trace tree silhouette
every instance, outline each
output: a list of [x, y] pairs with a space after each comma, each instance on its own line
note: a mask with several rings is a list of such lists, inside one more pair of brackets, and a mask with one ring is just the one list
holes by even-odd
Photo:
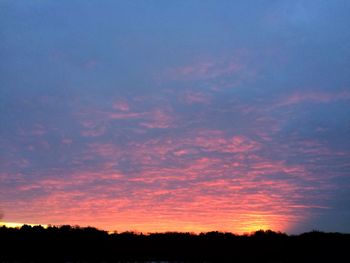
[[188, 262], [316, 262], [320, 261], [337, 262], [348, 257], [347, 249], [350, 242], [350, 234], [332, 233], [325, 233], [318, 231], [314, 231], [296, 236], [289, 236], [284, 233], [260, 230], [250, 235], [235, 235], [231, 233], [212, 232], [196, 234], [190, 233], [156, 233], [145, 235], [141, 233], [126, 232], [110, 234], [92, 227], [82, 228], [68, 225], [47, 227], [24, 225], [20, 228], [14, 228], [0, 227], [0, 262], [124, 262], [165, 261]]

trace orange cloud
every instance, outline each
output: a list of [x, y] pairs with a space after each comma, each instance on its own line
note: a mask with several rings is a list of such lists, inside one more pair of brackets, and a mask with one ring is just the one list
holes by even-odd
[[[117, 171], [115, 167], [106, 165], [102, 171], [77, 171], [60, 178], [44, 179], [32, 184], [24, 184], [15, 190], [19, 192], [43, 192], [42, 196], [32, 196], [30, 207], [25, 200], [17, 203], [16, 209], [11, 208], [9, 202], [5, 208], [10, 221], [15, 221], [24, 216], [30, 221], [48, 224], [66, 224], [92, 225], [112, 231], [136, 230], [145, 232], [152, 231], [193, 231], [197, 232], [215, 230], [230, 231], [241, 233], [270, 228], [277, 230], [287, 231], [306, 216], [305, 210], [311, 207], [304, 204], [304, 196], [302, 192], [302, 186], [296, 183], [295, 178], [303, 178], [307, 172], [302, 165], [288, 165], [284, 162], [269, 160], [259, 155], [260, 144], [244, 136], [231, 136], [219, 131], [203, 131], [187, 135], [187, 137], [154, 139], [139, 144], [134, 142], [125, 147], [104, 143], [91, 143], [85, 157], [91, 160], [95, 158], [104, 158], [99, 162], [116, 163], [127, 155], [132, 165], [139, 168], [134, 171], [125, 172]], [[211, 156], [213, 152], [220, 153], [220, 157]]]
[[[80, 152], [69, 157], [70, 162], [65, 169], [48, 169], [38, 174], [38, 179], [34, 182], [24, 173], [4, 177], [17, 181], [16, 183], [0, 177], [1, 184], [16, 185], [2, 195], [11, 197], [16, 201], [6, 200], [3, 206], [8, 221], [17, 222], [24, 218], [30, 222], [37, 222], [45, 224], [68, 224], [93, 225], [107, 230], [167, 231], [209, 231], [214, 230], [231, 231], [240, 233], [269, 228], [276, 230], [288, 231], [308, 217], [308, 211], [315, 208], [320, 209], [326, 208], [304, 201], [319, 198], [314, 191], [318, 178], [306, 164], [298, 164], [288, 163], [275, 154], [275, 160], [266, 150], [272, 143], [271, 132], [276, 132], [279, 127], [273, 120], [259, 115], [255, 120], [258, 126], [250, 132], [229, 131], [189, 127], [173, 133], [181, 123], [180, 118], [170, 106], [155, 107], [150, 106], [143, 111], [124, 103], [122, 99], [108, 109], [92, 109], [78, 114], [81, 132], [84, 137], [84, 147]], [[312, 154], [331, 154], [335, 151], [325, 151], [325, 147], [314, 141], [305, 142], [302, 148], [296, 143], [294, 152]], [[131, 122], [126, 133], [118, 133], [124, 127], [119, 123]], [[128, 134], [137, 130], [137, 140], [128, 140]], [[259, 125], [260, 123], [274, 124], [263, 130]], [[114, 135], [96, 139], [108, 131]], [[244, 114], [250, 114], [252, 109], [247, 109]]]
[[[270, 173], [284, 173], [288, 171], [290, 176], [303, 172], [298, 168], [264, 160], [257, 160], [254, 166], [260, 173], [246, 172], [244, 161], [227, 166], [228, 160], [215, 158], [202, 157], [178, 167], [166, 167], [145, 166], [135, 174], [126, 174], [119, 172], [110, 171], [73, 173], [67, 178], [45, 179], [34, 184], [15, 189], [21, 192], [42, 189], [47, 195], [34, 197], [30, 201], [30, 207], [25, 200], [18, 202], [15, 210], [9, 206], [5, 207], [9, 219], [13, 221], [24, 216], [29, 221], [42, 223], [92, 225], [105, 229], [123, 231], [127, 230], [150, 231], [193, 231], [197, 232], [215, 230], [230, 231], [242, 233], [262, 228], [269, 228], [286, 231], [296, 222], [301, 219], [305, 207], [300, 207], [300, 196], [294, 194], [298, 186], [293, 183], [280, 180], [269, 179]], [[108, 147], [103, 147], [102, 154], [115, 153]]]

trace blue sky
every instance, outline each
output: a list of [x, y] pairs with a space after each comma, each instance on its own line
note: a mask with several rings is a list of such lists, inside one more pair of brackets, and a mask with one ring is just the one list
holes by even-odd
[[4, 222], [92, 225], [110, 230], [168, 231], [204, 231], [215, 230], [247, 232], [260, 228], [267, 228], [295, 233], [314, 229], [349, 232], [350, 210], [350, 42], [349, 19], [350, 3], [346, 1], [96, 1], [16, 1], [0, 0], [0, 209]]

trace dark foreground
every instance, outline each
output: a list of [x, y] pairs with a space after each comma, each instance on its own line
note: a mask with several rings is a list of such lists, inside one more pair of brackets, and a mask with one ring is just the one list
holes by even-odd
[[145, 235], [132, 233], [111, 234], [92, 228], [83, 228], [66, 226], [43, 228], [39, 226], [35, 227], [25, 226], [19, 229], [0, 227], [0, 262], [276, 262], [349, 262], [350, 234], [326, 233], [314, 231], [296, 236], [289, 236], [285, 234], [271, 231], [258, 231], [251, 235], [239, 236], [229, 233], [212, 232], [196, 235], [188, 233], [169, 233]]

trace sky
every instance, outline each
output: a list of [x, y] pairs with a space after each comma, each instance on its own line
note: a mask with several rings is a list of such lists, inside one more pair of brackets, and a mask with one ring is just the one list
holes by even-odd
[[0, 0], [0, 222], [15, 223], [92, 226], [111, 231], [139, 231], [144, 232], [183, 231], [196, 232], [217, 230], [244, 233], [260, 229], [297, 233], [313, 230], [350, 232], [350, 2], [346, 0], [285, 1], [269, 0], [233, 1], [229, 0], [175, 1], [149, 0], [138, 1], [34, 0]]

